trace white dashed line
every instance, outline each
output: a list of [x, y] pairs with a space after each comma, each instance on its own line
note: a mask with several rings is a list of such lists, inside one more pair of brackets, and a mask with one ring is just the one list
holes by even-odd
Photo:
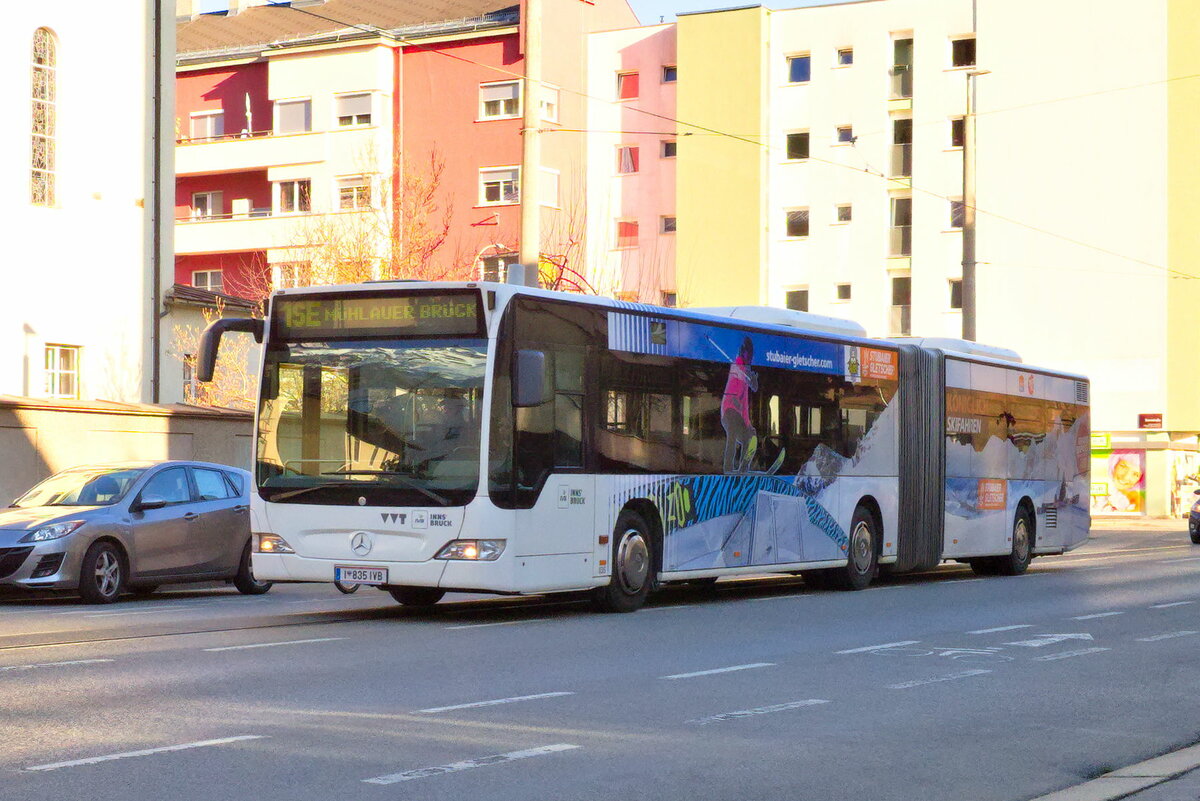
[[706, 725], [710, 723], [719, 722], [789, 710], [805, 707], [830, 703], [830, 700], [816, 699], [801, 700], [727, 713], [686, 721], [686, 723], [696, 725]]
[[1110, 612], [1098, 613], [1073, 617], [1072, 620], [1089, 620], [1121, 615], [1125, 613], [1118, 611], [1114, 611]]
[[1164, 564], [1185, 562], [1200, 561], [1200, 557], [1186, 557], [1182, 558], [1178, 558], [1165, 560], [1160, 560], [1160, 563], [1166, 563]]
[[363, 780], [363, 782], [381, 785], [388, 785], [400, 782], [457, 772], [475, 768], [489, 766], [554, 753], [577, 749], [582, 746], [570, 744], [556, 744], [458, 762], [440, 766], [412, 770]]
[[1190, 605], [1196, 602], [1193, 601], [1179, 601], [1181, 602], [1176, 602], [1151, 605], [1150, 608], [1157, 609], [1169, 608], [1186, 605]]
[[49, 663], [40, 663], [36, 664], [8, 666], [0, 667], [0, 671], [20, 671], [41, 668], [78, 665], [104, 663], [110, 663], [115, 660], [109, 659], [86, 659]]
[[937, 683], [949, 681], [991, 673], [993, 671], [982, 669], [971, 670], [963, 671], [942, 676], [905, 682], [899, 684], [889, 685], [888, 688], [895, 690], [905, 689]]
[[317, 638], [301, 640], [260, 643], [243, 645], [210, 648], [202, 649], [207, 652], [216, 652], [270, 647], [292, 645], [316, 643], [341, 640], [346, 639], [341, 637], [331, 637], [329, 638]]
[[694, 672], [669, 675], [660, 677], [660, 678], [670, 680], [691, 678], [766, 667], [774, 666], [775, 663], [753, 663], [740, 665]]
[[142, 750], [47, 764], [27, 767], [25, 771], [48, 771], [63, 768], [87, 765], [133, 757], [147, 756], [155, 754], [228, 744], [235, 742], [260, 739], [265, 737], [261, 735], [245, 735]]
[[435, 714], [441, 712], [506, 704], [515, 703], [523, 701], [573, 695], [573, 692], [551, 692], [539, 694], [484, 701], [417, 710], [414, 714]]
[[1016, 625], [1012, 625], [969, 631], [968, 634], [984, 634], [1002, 632], [1028, 628], [1032, 627], [1032, 624], [1018, 624]]
[[1200, 632], [1188, 630], [1174, 632], [1161, 634], [1143, 638], [1138, 638], [1137, 641], [1142, 642], [1153, 642], [1170, 639], [1198, 634]]
[[546, 622], [548, 618], [540, 619], [528, 619], [487, 623], [445, 626], [445, 629], [456, 630], [512, 625], [517, 625], [527, 623]]
[[835, 652], [837, 654], [845, 654], [864, 653], [879, 650], [916, 644], [921, 641], [900, 641], [891, 643], [869, 646], [858, 648], [843, 650]]
[[648, 612], [691, 608], [697, 606], [696, 604], [679, 604], [677, 605], [658, 606], [652, 607], [647, 607], [642, 610]]
[[1052, 661], [1111, 650], [1109, 648], [1099, 647], [1092, 647], [1094, 648], [1081, 649], [1042, 656], [1033, 658], [1033, 661]]

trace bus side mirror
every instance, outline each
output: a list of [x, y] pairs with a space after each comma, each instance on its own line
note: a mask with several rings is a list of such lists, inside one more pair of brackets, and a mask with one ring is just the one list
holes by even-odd
[[546, 369], [544, 352], [533, 350], [518, 350], [515, 354], [513, 369], [513, 406], [518, 408], [538, 406], [547, 401], [545, 390]]
[[227, 331], [251, 333], [257, 343], [262, 344], [265, 327], [263, 319], [245, 318], [223, 318], [213, 321], [203, 332], [200, 343], [200, 354], [197, 367], [197, 379], [202, 382], [210, 382], [213, 377], [221, 336]]

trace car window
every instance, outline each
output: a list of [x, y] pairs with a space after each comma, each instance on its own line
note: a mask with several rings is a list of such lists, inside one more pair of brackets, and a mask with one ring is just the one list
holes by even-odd
[[230, 472], [225, 472], [224, 474], [234, 489], [235, 494], [240, 496], [245, 490], [245, 482], [241, 476]]
[[204, 501], [225, 499], [233, 496], [228, 485], [222, 476], [221, 471], [203, 468], [193, 468], [193, 474], [200, 499]]
[[142, 498], [153, 496], [164, 499], [169, 504], [188, 502], [192, 499], [185, 468], [179, 467], [166, 469], [151, 478], [141, 493]]

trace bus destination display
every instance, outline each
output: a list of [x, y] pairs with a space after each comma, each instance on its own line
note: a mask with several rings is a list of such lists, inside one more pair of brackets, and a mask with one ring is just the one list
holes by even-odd
[[479, 295], [474, 292], [449, 294], [417, 294], [402, 296], [352, 296], [333, 298], [280, 298], [275, 301], [275, 317], [277, 336], [291, 340], [335, 337], [404, 335], [437, 336], [476, 335], [479, 331]]

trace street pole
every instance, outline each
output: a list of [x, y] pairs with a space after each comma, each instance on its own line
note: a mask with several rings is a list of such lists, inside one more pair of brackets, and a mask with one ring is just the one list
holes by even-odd
[[520, 199], [521, 207], [519, 260], [524, 265], [526, 286], [539, 286], [540, 241], [541, 237], [541, 213], [539, 192], [541, 179], [541, 153], [539, 132], [542, 67], [541, 37], [542, 31], [541, 0], [524, 0], [523, 39], [525, 74], [523, 81], [522, 165], [520, 180]]
[[962, 301], [962, 339], [974, 342], [977, 338], [976, 325], [976, 223], [975, 150], [975, 78], [990, 71], [971, 70], [966, 73], [966, 105], [963, 128], [963, 208], [961, 281]]

